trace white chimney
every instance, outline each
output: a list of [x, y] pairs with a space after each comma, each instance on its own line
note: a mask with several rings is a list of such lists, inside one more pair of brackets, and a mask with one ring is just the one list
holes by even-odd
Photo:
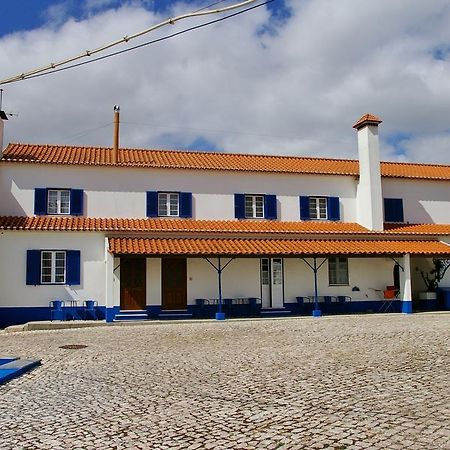
[[381, 182], [379, 147], [378, 126], [382, 121], [377, 117], [371, 114], [365, 114], [356, 123], [353, 127], [357, 130], [358, 142], [359, 166], [359, 183], [357, 189], [357, 219], [358, 223], [367, 228], [374, 231], [383, 231], [383, 204]]

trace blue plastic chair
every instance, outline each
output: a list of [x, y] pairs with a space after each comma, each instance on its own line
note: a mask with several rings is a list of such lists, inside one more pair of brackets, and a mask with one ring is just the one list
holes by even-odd
[[50, 312], [50, 317], [51, 321], [56, 320], [62, 321], [65, 320], [64, 305], [64, 301], [60, 300], [54, 300], [49, 302]]
[[93, 300], [85, 300], [84, 305], [83, 312], [84, 320], [97, 320], [97, 308], [98, 304], [97, 301]]

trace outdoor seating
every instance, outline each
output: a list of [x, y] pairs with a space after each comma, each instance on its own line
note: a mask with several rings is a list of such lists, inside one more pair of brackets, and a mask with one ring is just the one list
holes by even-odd
[[59, 320], [60, 321], [65, 320], [64, 303], [64, 301], [60, 300], [52, 300], [54, 301], [50, 301], [49, 305], [50, 309], [50, 319], [51, 321], [55, 320]]
[[78, 301], [76, 300], [70, 300], [64, 309], [65, 311], [65, 320], [80, 320], [80, 316], [79, 312]]
[[98, 304], [97, 301], [93, 300], [85, 300], [84, 303], [83, 312], [83, 316], [84, 320], [97, 320], [97, 308]]

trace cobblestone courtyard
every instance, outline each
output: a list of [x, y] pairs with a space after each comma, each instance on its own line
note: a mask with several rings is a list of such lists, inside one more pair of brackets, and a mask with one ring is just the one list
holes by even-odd
[[[159, 324], [13, 333], [0, 332], [0, 353], [43, 359], [41, 367], [0, 387], [0, 449], [54, 449], [254, 449], [450, 449], [450, 314], [427, 314], [407, 316], [393, 314], [342, 317], [285, 319], [279, 320]], [[67, 344], [85, 344], [87, 348], [76, 350], [58, 348]]]

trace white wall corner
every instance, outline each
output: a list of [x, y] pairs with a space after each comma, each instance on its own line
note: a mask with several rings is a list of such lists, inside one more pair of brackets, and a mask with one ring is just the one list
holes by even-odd
[[114, 267], [114, 257], [109, 251], [109, 244], [108, 239], [109, 238], [105, 237], [105, 296], [105, 306], [110, 308], [114, 306], [114, 283], [113, 279], [114, 275], [113, 273]]
[[357, 222], [368, 229], [375, 231], [383, 231], [383, 202], [381, 181], [380, 158], [379, 146], [378, 125], [381, 121], [374, 116], [366, 115], [378, 120], [372, 120], [361, 121], [365, 116], [356, 124], [358, 141], [359, 169], [359, 179], [356, 198], [357, 208]]
[[4, 133], [4, 123], [3, 119], [0, 118], [0, 159], [3, 155], [3, 151]]

